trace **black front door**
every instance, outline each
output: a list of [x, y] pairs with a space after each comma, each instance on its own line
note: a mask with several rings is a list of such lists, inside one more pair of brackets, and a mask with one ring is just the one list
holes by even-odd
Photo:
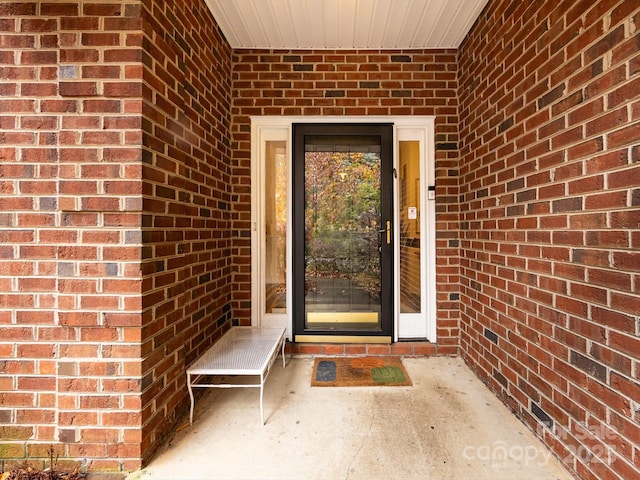
[[393, 223], [393, 126], [388, 124], [295, 124], [293, 128], [294, 264], [294, 333], [297, 341], [345, 341], [345, 337], [375, 337], [373, 341], [391, 341], [393, 324]]

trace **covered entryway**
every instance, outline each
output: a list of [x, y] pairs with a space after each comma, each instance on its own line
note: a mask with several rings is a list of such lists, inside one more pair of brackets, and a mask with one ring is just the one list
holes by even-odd
[[[87, 460], [95, 470], [128, 471], [143, 466], [177, 425], [188, 402], [185, 370], [233, 325], [282, 324], [293, 334], [292, 123], [393, 123], [394, 137], [394, 323], [392, 344], [295, 344], [298, 353], [413, 355], [409, 339], [420, 339], [429, 354], [460, 355], [484, 383], [560, 457], [574, 474], [592, 478], [638, 478], [640, 328], [638, 324], [640, 125], [640, 3], [628, 0], [594, 2], [493, 0], [467, 0], [330, 2], [281, 0], [115, 0], [107, 2], [34, 0], [2, 2], [0, 9], [0, 160], [0, 381], [3, 469], [7, 462], [46, 462], [50, 445], [66, 460]], [[420, 178], [414, 182], [402, 159], [417, 150]], [[233, 33], [232, 24], [256, 36], [246, 42]], [[403, 293], [400, 274], [420, 286]], [[430, 405], [418, 401], [413, 410], [420, 413]]]

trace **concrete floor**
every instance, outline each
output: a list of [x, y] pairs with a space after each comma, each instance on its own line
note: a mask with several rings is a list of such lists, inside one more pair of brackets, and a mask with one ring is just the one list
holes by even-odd
[[459, 358], [409, 358], [403, 360], [414, 387], [310, 387], [313, 358], [295, 357], [283, 368], [279, 357], [265, 387], [265, 426], [260, 425], [259, 394], [257, 389], [211, 389], [198, 401], [193, 425], [180, 430], [158, 453], [146, 468], [129, 475], [128, 480], [167, 479], [318, 479], [327, 480], [416, 479], [567, 480], [571, 478], [543, 446], [486, 388]]

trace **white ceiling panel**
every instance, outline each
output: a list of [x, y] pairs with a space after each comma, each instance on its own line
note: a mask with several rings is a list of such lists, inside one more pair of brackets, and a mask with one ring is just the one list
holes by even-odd
[[340, 10], [341, 15], [339, 20], [340, 38], [340, 44], [349, 44], [353, 45], [355, 41], [355, 31], [357, 10], [357, 6], [356, 2], [348, 2], [343, 4]]
[[402, 21], [403, 23], [399, 30], [398, 35], [394, 42], [398, 45], [402, 45], [413, 44], [418, 26], [424, 22], [424, 16], [426, 7], [430, 2], [427, 0], [411, 0], [405, 10]]
[[222, 31], [233, 48], [288, 49], [400, 49], [457, 48], [489, 0], [205, 0]]
[[410, 0], [393, 0], [392, 4], [389, 0], [389, 9], [387, 13], [385, 32], [382, 41], [384, 44], [391, 45], [397, 45], [399, 41], [399, 37], [403, 31], [407, 15]]
[[[287, 0], [283, 0], [283, 3], [287, 4], [290, 15], [288, 18], [290, 28], [295, 31], [296, 43], [293, 44], [308, 44], [312, 43], [311, 37], [311, 33], [307, 26], [310, 22], [308, 9], [303, 1], [291, 2]], [[241, 47], [236, 47], [232, 44], [236, 49]]]
[[389, 18], [391, 14], [391, 0], [375, 0], [372, 20], [370, 26], [369, 43], [379, 43], [384, 44], [384, 40], [388, 33]]
[[[322, 24], [324, 28], [318, 30], [323, 32], [322, 39], [323, 37], [323, 43], [329, 48], [335, 48], [340, 45], [341, 29], [340, 19], [341, 11], [339, 7], [339, 0], [326, 0], [322, 2], [308, 2], [311, 6], [315, 3], [321, 4], [322, 12], [318, 17], [311, 17], [312, 20], [310, 24], [312, 32], [317, 29], [312, 26], [317, 22]], [[332, 17], [332, 15], [338, 13], [337, 17]]]
[[357, 2], [352, 2], [356, 4], [356, 13], [354, 16], [354, 37], [353, 48], [363, 48], [370, 44], [371, 27], [374, 11], [374, 4], [375, 0], [361, 0]]

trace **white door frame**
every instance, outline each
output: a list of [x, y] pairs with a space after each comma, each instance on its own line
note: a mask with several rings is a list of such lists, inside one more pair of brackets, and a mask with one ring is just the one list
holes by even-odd
[[[292, 323], [293, 302], [292, 293], [292, 205], [291, 161], [292, 151], [292, 123], [392, 123], [394, 127], [394, 168], [397, 173], [398, 161], [398, 147], [400, 140], [420, 141], [420, 179], [420, 191], [421, 231], [426, 233], [420, 237], [421, 263], [421, 314], [401, 314], [399, 310], [399, 245], [396, 241], [394, 257], [394, 341], [411, 338], [426, 339], [436, 343], [435, 217], [435, 117], [431, 116], [251, 116], [251, 274], [252, 326], [286, 326], [288, 338], [293, 338]], [[265, 313], [266, 306], [264, 274], [265, 270], [264, 195], [264, 169], [265, 141], [286, 141], [288, 164], [287, 183], [286, 284], [286, 313]], [[397, 175], [394, 175], [394, 217], [398, 216], [398, 196]], [[394, 238], [399, 238], [399, 222], [394, 221]]]

